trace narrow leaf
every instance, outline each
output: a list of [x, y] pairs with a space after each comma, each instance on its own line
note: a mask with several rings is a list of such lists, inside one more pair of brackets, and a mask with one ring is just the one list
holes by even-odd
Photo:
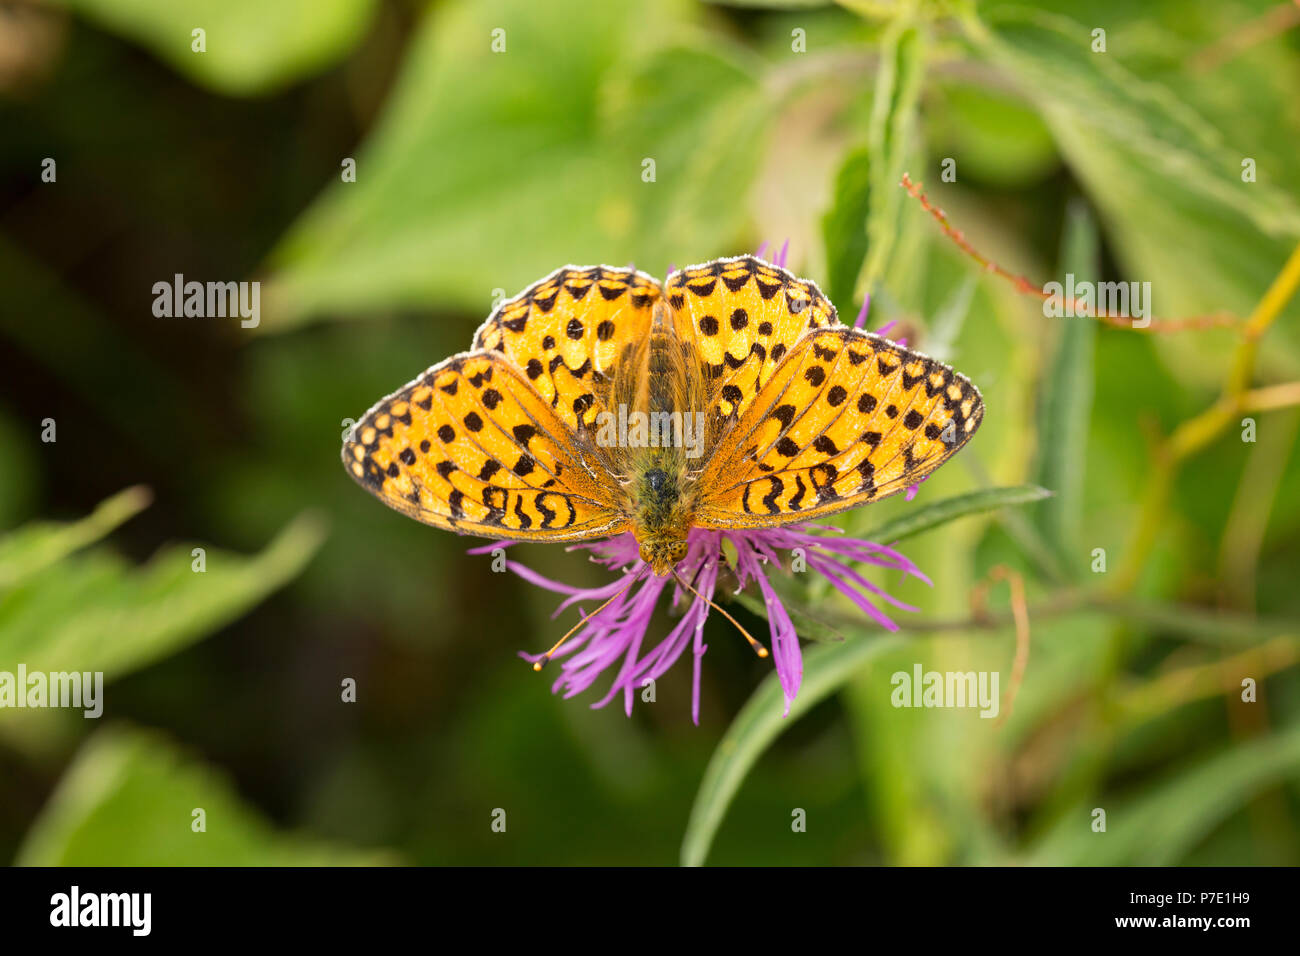
[[861, 536], [880, 543], [893, 543], [929, 530], [964, 516], [994, 510], [1011, 505], [1031, 503], [1051, 497], [1052, 492], [1034, 485], [1022, 485], [979, 490], [948, 498], [918, 509], [867, 532]]
[[[1039, 414], [1039, 454], [1036, 481], [1056, 495], [1038, 514], [1038, 526], [1055, 550], [1065, 569], [1082, 567], [1078, 556], [1082, 522], [1087, 439], [1092, 407], [1095, 321], [1085, 317], [1065, 317], [1052, 320], [1059, 326], [1056, 351], [1043, 384]], [[1082, 203], [1073, 203], [1068, 209], [1062, 253], [1061, 281], [1069, 288], [1068, 277], [1072, 275], [1075, 283], [1098, 280], [1098, 240], [1095, 224]]]
[[71, 523], [34, 522], [17, 529], [0, 538], [0, 591], [20, 584], [66, 556], [101, 539], [149, 505], [151, 494], [147, 488], [135, 485], [102, 502], [89, 516]]
[[1026, 862], [1032, 865], [1077, 865], [1100, 866], [1129, 865], [1162, 866], [1177, 864], [1221, 823], [1258, 793], [1282, 780], [1300, 780], [1300, 725], [1258, 740], [1240, 743], [1173, 775], [1137, 796], [1104, 800], [1108, 815], [1106, 833], [1092, 832], [1093, 815], [1098, 799], [1074, 807], [1034, 846]]
[[897, 186], [903, 172], [914, 135], [918, 100], [924, 73], [924, 40], [919, 30], [898, 20], [891, 25], [882, 44], [882, 55], [876, 81], [868, 140], [872, 161], [871, 211], [868, 223], [868, 253], [865, 284], [868, 292], [873, 292], [877, 280], [887, 269], [897, 233], [902, 194]]
[[856, 298], [856, 287], [868, 250], [867, 222], [870, 210], [871, 184], [871, 167], [869, 150], [865, 148], [850, 150], [839, 169], [834, 186], [833, 204], [822, 220], [822, 228], [827, 264], [827, 294], [840, 312], [842, 321], [851, 322], [850, 313]]
[[68, 557], [0, 596], [0, 665], [23, 663], [32, 671], [102, 671], [109, 682], [193, 643], [235, 619], [297, 575], [316, 551], [326, 535], [321, 522], [306, 514], [288, 525], [261, 553], [250, 557], [207, 547], [198, 556], [190, 545], [170, 546], [138, 569], [106, 547]]
[[[788, 595], [789, 588], [784, 589], [778, 586], [779, 577], [773, 576], [769, 580], [794, 624], [799, 637], [804, 640], [823, 642], [841, 642], [845, 640], [844, 634], [828, 622], [820, 615], [807, 609], [807, 597]], [[731, 598], [757, 616], [766, 619], [768, 612], [761, 597], [751, 593], [742, 592]]]
[[681, 863], [690, 866], [702, 865], [729, 805], [748, 772], [773, 740], [815, 705], [840, 688], [862, 667], [875, 658], [901, 645], [904, 639], [896, 635], [862, 638], [812, 648], [804, 656], [804, 674], [801, 689], [791, 708], [789, 718], [783, 717], [784, 698], [776, 673], [769, 674], [741, 710], [719, 743], [707, 768], [690, 815], [681, 850]]

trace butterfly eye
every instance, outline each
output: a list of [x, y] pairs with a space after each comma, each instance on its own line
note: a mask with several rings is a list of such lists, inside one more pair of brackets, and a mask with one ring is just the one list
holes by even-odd
[[640, 544], [639, 553], [641, 560], [656, 567], [670, 567], [676, 565], [686, 557], [688, 546], [686, 540], [665, 542], [661, 541], [647, 541]]

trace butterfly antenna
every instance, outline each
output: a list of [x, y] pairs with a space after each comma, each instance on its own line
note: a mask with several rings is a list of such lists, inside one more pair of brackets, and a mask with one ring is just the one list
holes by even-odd
[[582, 617], [580, 621], [557, 641], [553, 647], [544, 654], [542, 658], [533, 663], [534, 672], [540, 672], [553, 656], [566, 641], [592, 618], [598, 614], [614, 601], [625, 593], [636, 581], [640, 575], [639, 570], [626, 585], [590, 613]]
[[680, 585], [707, 603], [730, 621], [747, 641], [758, 657], [765, 658], [770, 655], [767, 648], [753, 637], [733, 616], [689, 584], [674, 570], [672, 575]]

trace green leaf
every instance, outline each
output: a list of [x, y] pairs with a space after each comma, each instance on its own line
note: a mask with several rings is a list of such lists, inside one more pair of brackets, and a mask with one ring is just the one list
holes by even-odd
[[[0, 594], [0, 668], [9, 669], [23, 662], [29, 671], [103, 671], [108, 682], [187, 646], [238, 617], [298, 574], [321, 544], [325, 533], [319, 521], [305, 514], [286, 527], [260, 554], [250, 557], [205, 547], [202, 572], [195, 570], [197, 558], [190, 545], [168, 547], [139, 569], [104, 547], [64, 558], [22, 578]], [[37, 533], [23, 532], [0, 541], [0, 554], [48, 557], [102, 532], [140, 503], [134, 489], [109, 500], [88, 521], [69, 526], [47, 526]]]
[[[1032, 865], [1114, 866], [1119, 865], [1164, 866], [1178, 864], [1220, 823], [1263, 790], [1282, 781], [1300, 781], [1300, 726], [1260, 739], [1237, 741], [1228, 749], [1178, 772], [1131, 798], [1101, 798], [1076, 805], [1031, 849], [1026, 862]], [[1103, 833], [1092, 832], [1092, 809], [1100, 805], [1107, 813], [1107, 830]]]
[[860, 536], [882, 543], [893, 543], [929, 530], [964, 516], [990, 511], [1011, 505], [1024, 504], [1051, 498], [1052, 492], [1033, 484], [980, 490], [951, 497], [917, 509], [908, 514], [866, 532]]
[[[374, 865], [396, 862], [388, 853], [339, 847], [300, 835], [281, 832], [241, 800], [231, 783], [212, 768], [179, 751], [157, 734], [118, 726], [98, 732], [82, 748], [27, 835], [14, 863], [21, 866], [321, 866]], [[203, 810], [205, 831], [194, 832], [195, 809]]]
[[1021, 80], [1027, 93], [1043, 106], [1051, 127], [1068, 113], [1068, 121], [1103, 140], [1123, 142], [1142, 157], [1147, 167], [1175, 180], [1184, 189], [1244, 211], [1261, 231], [1275, 236], [1300, 234], [1300, 209], [1294, 197], [1262, 181], [1243, 188], [1240, 152], [1224, 142], [1217, 130], [1164, 85], [1138, 76], [1123, 65], [1123, 57], [1113, 52], [1092, 52], [1092, 29], [1069, 18], [1027, 7], [1000, 11], [992, 31], [976, 30], [975, 37], [996, 60], [1011, 69]]
[[[1090, 49], [1092, 27], [1055, 14], [1018, 6], [999, 13], [991, 29], [968, 20], [977, 44], [1037, 106], [1064, 157], [1098, 211], [1124, 277], [1150, 283], [1157, 317], [1193, 316], [1221, 312], [1245, 316], [1268, 286], [1300, 233], [1300, 206], [1293, 193], [1275, 184], [1294, 181], [1293, 119], [1287, 111], [1295, 92], [1289, 87], [1276, 88], [1248, 70], [1253, 53], [1224, 68], [1198, 73], [1184, 64], [1198, 40], [1182, 36], [1189, 17], [1169, 13], [1167, 27], [1148, 17], [1128, 35], [1141, 42], [1120, 46], [1113, 29], [1107, 53]], [[1222, 354], [1235, 338], [1227, 331], [1153, 337], [1154, 346], [1182, 380], [1195, 379], [1216, 387], [1222, 378]], [[1300, 340], [1300, 322], [1276, 322], [1276, 334], [1291, 347], [1269, 352], [1278, 379], [1300, 373], [1294, 345]], [[1167, 62], [1142, 74], [1132, 46], [1156, 45]], [[1281, 39], [1257, 45], [1268, 63], [1290, 62], [1293, 55]], [[1205, 26], [1231, 27], [1235, 21], [1216, 5], [1202, 5]], [[1243, 160], [1258, 160], [1257, 181], [1243, 181]], [[1300, 303], [1292, 303], [1285, 315], [1300, 316]]]
[[847, 315], [856, 298], [857, 281], [863, 267], [868, 248], [867, 222], [871, 206], [871, 172], [870, 151], [865, 147], [850, 151], [842, 163], [835, 180], [832, 206], [823, 218], [822, 228], [827, 266], [827, 281], [826, 294], [842, 313], [841, 319], [850, 321]]
[[[799, 637], [804, 640], [823, 642], [844, 642], [845, 635], [822, 616], [808, 607], [809, 602], [807, 594], [795, 594], [793, 588], [782, 582], [782, 576], [774, 575], [769, 578], [769, 582], [791, 618]], [[747, 591], [732, 595], [732, 599], [757, 616], [766, 619], [768, 612], [762, 597]]]
[[[611, 4], [598, 0], [562, 0], [544, 5], [518, 0], [455, 1], [438, 6], [415, 38], [387, 109], [357, 156], [357, 182], [335, 182], [293, 228], [271, 258], [275, 273], [263, 292], [264, 329], [282, 329], [314, 317], [433, 305], [486, 313], [495, 294], [513, 293], [565, 263], [635, 264], [654, 273], [735, 251], [773, 104], [752, 68], [722, 36], [694, 46], [677, 40], [681, 28], [645, 2]], [[490, 52], [490, 33], [508, 23], [505, 53]], [[563, 68], [537, 69], [550, 60]]]
[[876, 281], [886, 273], [898, 228], [903, 193], [899, 185], [915, 135], [918, 101], [924, 78], [925, 39], [918, 28], [908, 25], [900, 19], [891, 23], [882, 42], [882, 53], [877, 75], [868, 134], [868, 146], [872, 160], [871, 209], [867, 227], [868, 243], [865, 283], [867, 293], [873, 292]]
[[146, 488], [137, 486], [125, 490], [102, 502], [89, 517], [71, 523], [33, 522], [0, 537], [0, 593], [31, 578], [70, 554], [99, 540], [148, 506], [152, 493]]
[[706, 770], [693, 806], [682, 844], [681, 862], [688, 866], [702, 865], [729, 805], [750, 769], [775, 738], [814, 706], [841, 687], [861, 668], [878, 656], [903, 644], [901, 636], [858, 638], [838, 644], [823, 645], [805, 652], [802, 685], [787, 717], [783, 717], [784, 696], [775, 671], [766, 677], [738, 714], [719, 743]]
[[967, 273], [936, 310], [931, 320], [929, 334], [926, 343], [926, 350], [929, 355], [942, 361], [949, 361], [957, 338], [968, 315], [978, 278], [974, 273]]
[[[377, 0], [184, 0], [55, 0], [89, 21], [141, 45], [196, 83], [226, 94], [247, 95], [271, 92], [297, 79], [316, 73], [342, 57], [363, 36]], [[194, 51], [194, 29], [204, 29], [204, 52]]]
[[[1084, 566], [1080, 556], [1087, 443], [1092, 407], [1096, 320], [1084, 317], [1052, 319], [1058, 327], [1057, 347], [1044, 380], [1039, 409], [1038, 461], [1035, 478], [1038, 484], [1053, 491], [1055, 496], [1038, 513], [1038, 526], [1066, 569]], [[1097, 282], [1099, 246], [1096, 228], [1085, 206], [1075, 202], [1068, 208], [1062, 254], [1061, 280], [1072, 273], [1076, 282]]]

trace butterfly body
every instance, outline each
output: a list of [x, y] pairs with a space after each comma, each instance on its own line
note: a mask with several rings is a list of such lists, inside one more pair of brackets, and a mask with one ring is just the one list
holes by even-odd
[[693, 511], [691, 491], [681, 473], [670, 473], [653, 466], [635, 477], [629, 503], [629, 523], [639, 545], [642, 559], [651, 565], [655, 574], [666, 575], [685, 556], [687, 539], [692, 523]]
[[706, 389], [690, 343], [680, 340], [670, 309], [662, 298], [653, 307], [648, 338], [631, 346], [616, 378], [627, 386], [612, 389], [617, 402], [610, 416], [621, 422], [625, 416], [635, 422], [632, 430], [615, 429], [602, 443], [610, 450], [616, 473], [629, 475], [624, 511], [643, 558], [657, 575], [667, 575], [686, 553], [686, 542], [694, 518], [696, 473], [690, 467], [693, 454], [697, 459], [703, 452], [704, 415], [694, 415], [705, 399]]
[[970, 438], [983, 416], [983, 399], [968, 380], [941, 363], [875, 335], [843, 326], [816, 286], [756, 257], [741, 256], [676, 271], [662, 284], [641, 272], [603, 267], [563, 267], [497, 308], [477, 333], [472, 351], [447, 359], [374, 406], [349, 433], [342, 452], [346, 469], [360, 484], [394, 509], [429, 524], [467, 534], [517, 540], [579, 541], [632, 531], [654, 573], [668, 574], [684, 555], [691, 528], [763, 528], [812, 520], [897, 493], [928, 475]]

